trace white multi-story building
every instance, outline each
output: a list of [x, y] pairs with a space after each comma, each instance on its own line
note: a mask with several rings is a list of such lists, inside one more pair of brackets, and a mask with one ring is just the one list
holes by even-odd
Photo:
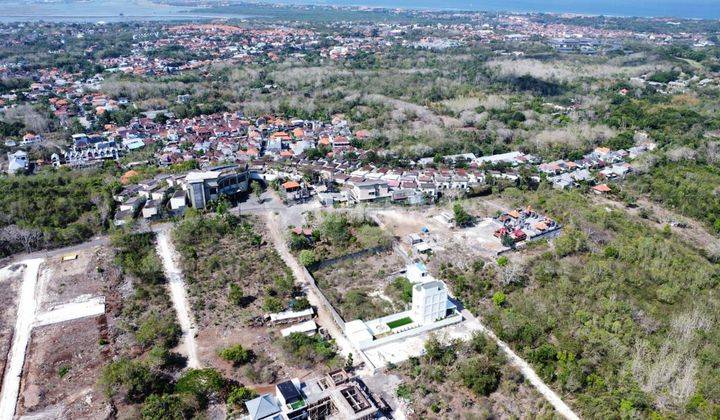
[[412, 298], [412, 320], [419, 324], [422, 325], [430, 324], [446, 317], [448, 306], [448, 298], [446, 284], [438, 279], [426, 282], [420, 283], [413, 285]]
[[19, 150], [14, 153], [8, 153], [8, 161], [9, 161], [7, 170], [8, 174], [13, 175], [26, 172], [29, 167], [29, 161], [27, 153]]

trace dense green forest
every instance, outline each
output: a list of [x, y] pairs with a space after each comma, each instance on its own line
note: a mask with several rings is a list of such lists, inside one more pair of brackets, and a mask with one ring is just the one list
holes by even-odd
[[662, 205], [676, 210], [682, 214], [703, 222], [711, 229], [720, 234], [720, 174], [720, 170], [716, 166], [692, 164], [680, 164], [673, 163], [659, 166], [635, 179], [632, 185], [639, 193], [648, 195]]
[[64, 170], [59, 171], [44, 171], [32, 176], [0, 177], [0, 256], [5, 256], [18, 251], [28, 251], [44, 247], [54, 247], [78, 243], [87, 239], [108, 227], [108, 222], [112, 217], [114, 208], [113, 191], [119, 185], [101, 174]]

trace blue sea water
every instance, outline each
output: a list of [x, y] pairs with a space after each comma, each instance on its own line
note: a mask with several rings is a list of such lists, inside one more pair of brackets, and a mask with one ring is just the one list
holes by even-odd
[[[661, 17], [720, 19], [720, 0], [466, 0], [267, 0], [260, 1], [288, 4], [305, 4], [383, 7], [394, 8], [450, 10], [572, 13], [590, 15]], [[50, 21], [85, 21], [174, 20], [180, 20], [219, 17], [194, 10], [189, 12], [193, 7], [178, 7], [154, 3], [150, 0], [39, 0], [32, 2], [21, 0], [0, 0], [0, 22], [27, 21], [41, 20]], [[223, 14], [224, 18], [242, 18], [247, 16]]]
[[[190, 20], [219, 17], [217, 16], [195, 11], [187, 12], [195, 8], [187, 7], [178, 7], [154, 3], [150, 0], [49, 0], [30, 2], [19, 0], [0, 0], [0, 22], [56, 21], [83, 22], [114, 22], [123, 21]], [[247, 16], [233, 15], [222, 15], [226, 18], [242, 18]]]
[[592, 15], [653, 17], [670, 17], [700, 19], [720, 19], [720, 0], [471, 0], [467, 1], [459, 0], [290, 0], [277, 3], [340, 5], [349, 5], [394, 8], [414, 8], [448, 10], [497, 11], [528, 12], [568, 13]]

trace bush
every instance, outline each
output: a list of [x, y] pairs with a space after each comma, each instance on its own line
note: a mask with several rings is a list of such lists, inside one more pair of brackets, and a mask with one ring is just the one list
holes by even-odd
[[177, 323], [174, 314], [170, 314], [162, 315], [152, 312], [143, 319], [135, 332], [135, 337], [139, 345], [144, 348], [148, 348], [154, 345], [160, 345], [164, 347], [171, 348], [177, 344], [182, 333], [180, 326]]
[[501, 375], [499, 366], [493, 361], [484, 356], [476, 356], [463, 364], [459, 370], [459, 374], [463, 385], [479, 396], [488, 396], [497, 389], [500, 382]]
[[235, 386], [230, 392], [227, 399], [227, 404], [235, 409], [240, 409], [244, 410], [244, 403], [248, 401], [257, 397], [258, 395], [254, 390], [247, 388], [243, 386]]
[[406, 384], [400, 384], [396, 389], [396, 396], [407, 401], [411, 399], [412, 392], [411, 387]]
[[299, 235], [291, 232], [290, 243], [290, 250], [296, 251], [310, 248], [311, 244], [309, 239], [304, 235]]
[[176, 393], [186, 393], [194, 396], [202, 408], [206, 407], [211, 402], [225, 400], [228, 389], [228, 381], [216, 370], [211, 367], [206, 369], [192, 369], [185, 372], [178, 380], [175, 387]]
[[499, 291], [494, 293], [492, 299], [494, 303], [497, 307], [499, 307], [503, 306], [506, 302], [507, 297], [506, 296], [503, 292]]
[[303, 266], [307, 267], [311, 266], [317, 262], [315, 254], [312, 250], [302, 250], [299, 255], [299, 261]]
[[199, 411], [199, 406], [197, 401], [192, 394], [166, 394], [164, 395], [150, 395], [143, 404], [141, 411], [142, 418], [150, 420], [181, 420], [193, 418], [195, 413]]
[[558, 256], [562, 257], [581, 252], [587, 251], [588, 247], [587, 243], [588, 241], [587, 235], [576, 229], [569, 228], [565, 233], [557, 238], [554, 243], [555, 247], [555, 251]]
[[469, 226], [472, 222], [472, 218], [462, 206], [460, 203], [454, 203], [453, 209], [455, 221], [458, 226]]
[[273, 296], [265, 296], [263, 303], [263, 309], [268, 312], [273, 313], [282, 311], [285, 307], [281, 299]]
[[389, 246], [391, 242], [391, 238], [387, 235], [383, 229], [379, 227], [365, 224], [358, 228], [356, 235], [358, 241], [362, 246], [364, 248], [372, 248], [380, 246]]
[[308, 336], [304, 334], [294, 333], [281, 339], [281, 345], [284, 351], [291, 355], [296, 361], [302, 361], [308, 364], [314, 364], [320, 362], [328, 362], [335, 358], [337, 354], [331, 342], [327, 341], [321, 335]]
[[341, 246], [347, 244], [351, 237], [350, 233], [348, 220], [346, 215], [342, 213], [329, 213], [324, 215], [323, 220], [320, 225], [320, 230], [322, 234], [329, 242], [335, 246]]
[[251, 350], [245, 349], [242, 345], [238, 344], [236, 345], [227, 347], [220, 350], [218, 354], [222, 359], [233, 363], [234, 366], [238, 366], [243, 365], [250, 362], [254, 358], [254, 354]]
[[410, 303], [412, 299], [412, 289], [413, 285], [407, 278], [403, 277], [397, 277], [390, 285], [390, 289], [396, 293], [393, 294], [397, 294], [404, 303]]
[[302, 311], [311, 308], [311, 306], [307, 298], [302, 297], [296, 299], [292, 301], [291, 306], [294, 311]]
[[500, 267], [504, 267], [508, 265], [509, 261], [509, 260], [506, 256], [502, 256], [497, 259], [497, 263]]
[[146, 365], [141, 362], [123, 358], [108, 365], [103, 369], [100, 379], [100, 385], [104, 390], [105, 394], [109, 397], [120, 395], [122, 399], [128, 402], [139, 402], [152, 393], [161, 392], [167, 388], [167, 381], [163, 378], [152, 372]]
[[231, 283], [229, 286], [228, 298], [231, 303], [238, 306], [242, 306], [245, 302], [243, 290], [239, 285], [235, 283]]

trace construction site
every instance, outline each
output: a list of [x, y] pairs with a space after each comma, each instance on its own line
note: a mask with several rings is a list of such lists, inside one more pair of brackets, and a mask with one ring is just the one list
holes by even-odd
[[12, 418], [13, 414], [21, 416], [30, 415], [46, 418], [71, 418], [104, 416], [109, 414], [107, 400], [95, 387], [100, 371], [107, 361], [108, 355], [102, 344], [107, 341], [107, 321], [105, 315], [105, 291], [97, 268], [106, 255], [98, 246], [65, 254], [50, 254], [44, 258], [24, 260], [0, 271], [4, 282], [11, 281], [16, 285], [8, 290], [19, 288], [11, 343], [9, 347], [3, 342], [7, 363], [4, 367], [0, 418]]

